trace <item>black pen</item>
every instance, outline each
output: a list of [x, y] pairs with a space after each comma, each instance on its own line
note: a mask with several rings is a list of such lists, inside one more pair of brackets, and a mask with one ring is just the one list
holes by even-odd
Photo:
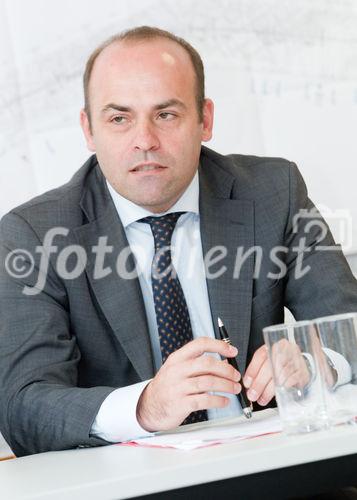
[[[252, 411], [251, 402], [248, 400], [244, 386], [242, 383], [242, 388], [241, 392], [236, 395], [241, 405], [244, 414], [249, 420], [252, 416]], [[219, 332], [222, 340], [227, 343], [231, 345], [231, 341], [229, 337], [226, 329], [221, 319], [218, 317], [218, 322]], [[235, 357], [231, 358], [227, 358], [228, 363], [238, 371], [239, 371], [237, 361]]]

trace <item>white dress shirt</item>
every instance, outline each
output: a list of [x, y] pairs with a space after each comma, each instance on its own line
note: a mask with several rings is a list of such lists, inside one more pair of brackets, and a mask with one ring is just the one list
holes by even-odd
[[[172, 236], [172, 260], [183, 290], [187, 304], [194, 338], [205, 337], [215, 338], [208, 296], [202, 251], [199, 218], [199, 181], [197, 171], [192, 181], [178, 201], [166, 213], [182, 211], [186, 213], [179, 218]], [[107, 183], [111, 195], [124, 228], [129, 244], [134, 255], [139, 273], [139, 279], [147, 317], [154, 361], [155, 371], [159, 369], [162, 364], [151, 279], [151, 266], [154, 254], [154, 239], [149, 225], [136, 221], [150, 215], [164, 215], [154, 214], [135, 204], [120, 195]], [[111, 442], [124, 441], [151, 434], [139, 425], [136, 416], [136, 406], [141, 393], [149, 381], [146, 381], [116, 389], [106, 397], [100, 408], [90, 433]], [[224, 408], [208, 409], [208, 418], [212, 419], [238, 415], [242, 412], [236, 395], [224, 393], [230, 400], [230, 404]], [[207, 353], [220, 359], [219, 354]]]

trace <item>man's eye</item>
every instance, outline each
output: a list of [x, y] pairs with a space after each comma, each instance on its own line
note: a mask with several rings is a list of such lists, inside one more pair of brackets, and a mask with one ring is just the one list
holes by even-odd
[[123, 123], [126, 119], [124, 116], [117, 116], [113, 117], [111, 121], [112, 121], [119, 124]]
[[158, 116], [164, 120], [169, 120], [174, 118], [175, 116], [174, 114], [167, 112], [163, 112]]

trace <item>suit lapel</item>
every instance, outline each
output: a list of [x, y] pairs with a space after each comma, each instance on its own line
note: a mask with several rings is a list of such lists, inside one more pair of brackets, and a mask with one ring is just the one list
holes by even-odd
[[[87, 258], [86, 273], [95, 296], [108, 322], [129, 359], [142, 380], [152, 378], [154, 374], [153, 360], [144, 304], [138, 278], [128, 279], [119, 276], [116, 267], [118, 255], [125, 249], [129, 248], [124, 229], [111, 198], [104, 179], [97, 166], [88, 187], [81, 201], [81, 206], [90, 222], [74, 230], [79, 243], [86, 250]], [[103, 268], [112, 271], [104, 277], [96, 279], [95, 274], [96, 253], [93, 252], [93, 247], [98, 245], [100, 236], [107, 237], [106, 245], [113, 247], [111, 253], [106, 253]], [[127, 271], [134, 269], [134, 259], [132, 254], [130, 253], [126, 262]]]
[[[207, 274], [207, 284], [212, 316], [216, 337], [219, 338], [217, 323], [217, 317], [221, 318], [226, 326], [232, 342], [239, 349], [238, 360], [242, 372], [245, 366], [249, 340], [254, 262], [254, 257], [252, 253], [241, 266], [239, 278], [232, 278], [236, 262], [237, 248], [242, 247], [246, 253], [254, 244], [254, 206], [252, 201], [246, 200], [230, 199], [235, 178], [225, 170], [221, 168], [206, 157], [202, 155], [200, 170], [200, 219], [202, 246], [204, 256], [214, 248], [227, 248], [227, 256], [215, 265], [209, 266]], [[214, 275], [219, 269], [223, 270], [223, 266], [227, 266], [225, 270], [220, 276], [210, 279], [209, 270]], [[212, 259], [220, 253], [211, 254]]]

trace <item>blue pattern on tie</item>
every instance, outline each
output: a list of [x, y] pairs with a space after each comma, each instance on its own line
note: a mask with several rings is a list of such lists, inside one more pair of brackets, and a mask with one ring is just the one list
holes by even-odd
[[[153, 294], [162, 360], [163, 364], [171, 353], [180, 348], [193, 339], [191, 324], [187, 305], [181, 285], [173, 265], [171, 255], [171, 240], [174, 229], [178, 219], [184, 212], [175, 212], [158, 217], [152, 216], [145, 217], [139, 221], [150, 225], [154, 239], [155, 249], [151, 272]], [[191, 413], [183, 422], [182, 425], [203, 421], [208, 419], [206, 410], [200, 410]]]

